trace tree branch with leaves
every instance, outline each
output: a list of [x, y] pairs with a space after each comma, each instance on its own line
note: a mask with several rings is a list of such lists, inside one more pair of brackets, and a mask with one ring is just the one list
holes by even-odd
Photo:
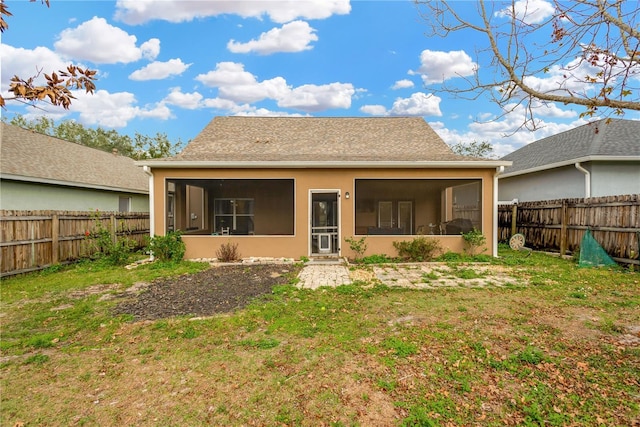
[[[6, 101], [15, 100], [29, 103], [44, 102], [49, 101], [52, 105], [61, 106], [68, 110], [74, 98], [72, 90], [85, 90], [85, 92], [93, 94], [95, 90], [96, 71], [69, 64], [65, 70], [59, 70], [50, 74], [42, 73], [42, 69], [38, 71], [36, 75], [27, 78], [23, 78], [16, 75], [12, 77], [8, 91], [14, 96], [4, 98], [0, 93], [0, 107], [5, 107]], [[12, 16], [3, 0], [0, 4], [0, 30], [3, 34], [9, 27], [5, 18]], [[49, 0], [40, 0], [49, 7]], [[44, 77], [44, 84], [40, 83], [40, 76]]]
[[[582, 117], [622, 115], [628, 110], [640, 110], [640, 10], [635, 2], [595, 0], [579, 0], [568, 2], [555, 0], [547, 2], [528, 0], [463, 2], [417, 0], [417, 4], [423, 18], [429, 25], [429, 35], [445, 37], [462, 32], [473, 34], [466, 39], [481, 40], [476, 52], [478, 64], [471, 77], [463, 77], [463, 85], [443, 81], [442, 87], [430, 88], [435, 92], [445, 92], [469, 99], [487, 95], [500, 106], [505, 114], [524, 107], [525, 115], [523, 126], [534, 130], [539, 123], [535, 116], [537, 108], [553, 103], [583, 106]], [[471, 3], [477, 7], [471, 14], [468, 9]]]

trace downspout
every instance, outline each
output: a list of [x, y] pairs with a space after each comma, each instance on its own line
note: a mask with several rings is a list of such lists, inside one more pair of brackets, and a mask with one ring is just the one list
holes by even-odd
[[580, 162], [576, 162], [575, 165], [576, 169], [577, 169], [585, 175], [585, 196], [583, 197], [587, 198], [591, 197], [590, 173], [588, 170], [583, 167], [582, 166]]
[[492, 248], [493, 246], [492, 254], [493, 258], [498, 256], [498, 177], [504, 170], [504, 166], [500, 166], [496, 168], [496, 173], [494, 174], [493, 191], [493, 225]]
[[[145, 165], [142, 170], [149, 176], [149, 211], [150, 227], [149, 234], [150, 238], [153, 238], [155, 234], [154, 231], [154, 216], [155, 218], [154, 212], [155, 208], [154, 203], [154, 177], [150, 167]], [[153, 253], [149, 254], [152, 261], [154, 258]]]

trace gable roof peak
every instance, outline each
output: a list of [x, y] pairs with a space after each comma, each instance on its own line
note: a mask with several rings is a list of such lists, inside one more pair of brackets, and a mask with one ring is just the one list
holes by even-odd
[[421, 117], [266, 117], [244, 116], [220, 116], [214, 118], [175, 159], [189, 161], [379, 161], [394, 161], [461, 160]]

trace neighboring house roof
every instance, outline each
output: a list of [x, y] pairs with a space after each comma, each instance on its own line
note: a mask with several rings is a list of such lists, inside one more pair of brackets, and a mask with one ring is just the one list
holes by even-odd
[[21, 128], [2, 122], [0, 140], [0, 178], [7, 179], [77, 187], [148, 194], [148, 177], [140, 167], [136, 166], [133, 159], [99, 150]]
[[533, 142], [503, 157], [502, 160], [509, 160], [513, 162], [512, 166], [506, 168], [500, 178], [528, 173], [589, 161], [640, 161], [640, 121], [634, 120], [611, 119], [601, 120], [575, 128], [571, 130]]
[[339, 118], [309, 117], [215, 117], [200, 134], [196, 136], [180, 154], [173, 158], [141, 162], [156, 167], [206, 167], [231, 165], [253, 167], [285, 166], [289, 167], [328, 166], [353, 166], [359, 164], [402, 164], [413, 163], [417, 166], [427, 163], [446, 163], [449, 168], [452, 162], [471, 164], [475, 167], [492, 167], [509, 163], [456, 155], [424, 120], [418, 117], [366, 118], [343, 117]]

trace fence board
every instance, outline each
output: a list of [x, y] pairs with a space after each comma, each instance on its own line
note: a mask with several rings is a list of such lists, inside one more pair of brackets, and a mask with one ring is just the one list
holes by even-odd
[[[498, 240], [505, 242], [511, 237], [513, 229], [525, 236], [526, 246], [535, 249], [563, 252], [574, 252], [578, 250], [584, 233], [587, 229], [591, 230], [594, 237], [610, 256], [621, 262], [639, 264], [640, 250], [639, 244], [640, 226], [640, 194], [612, 196], [582, 199], [570, 199], [520, 203], [516, 205], [502, 204], [498, 206]], [[513, 222], [515, 212], [515, 225]]]
[[69, 262], [91, 255], [86, 233], [94, 231], [99, 224], [116, 236], [121, 237], [125, 236], [135, 242], [137, 248], [143, 247], [149, 234], [149, 213], [96, 212], [56, 211], [16, 211], [0, 210], [0, 275], [4, 276], [42, 269], [59, 262]]

